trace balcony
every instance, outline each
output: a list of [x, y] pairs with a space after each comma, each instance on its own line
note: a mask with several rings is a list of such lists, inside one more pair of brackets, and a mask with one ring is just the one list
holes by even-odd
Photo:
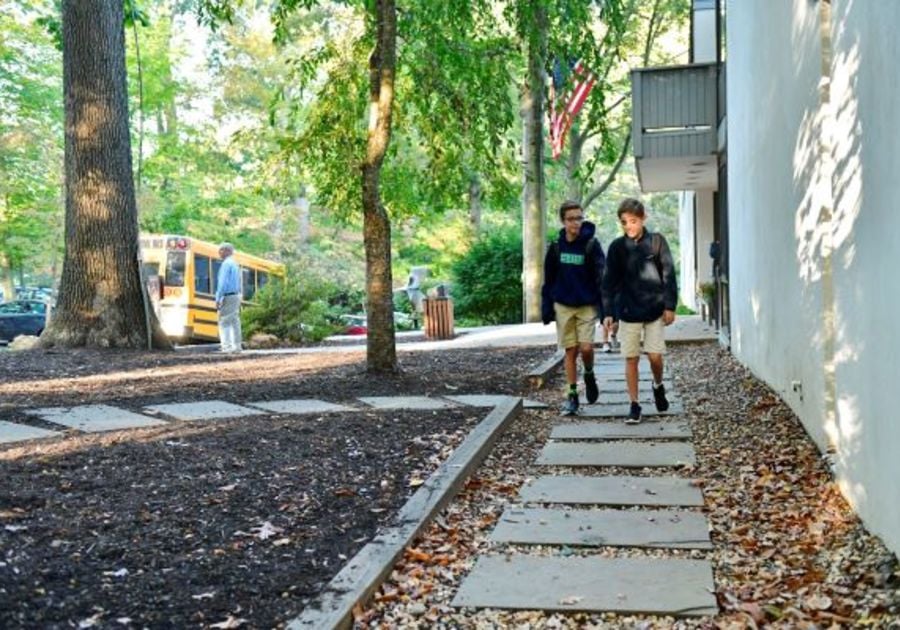
[[718, 185], [717, 166], [719, 107], [719, 66], [715, 62], [682, 66], [634, 69], [631, 74], [633, 105], [632, 135], [637, 172], [642, 190], [646, 192], [681, 190], [716, 190]]

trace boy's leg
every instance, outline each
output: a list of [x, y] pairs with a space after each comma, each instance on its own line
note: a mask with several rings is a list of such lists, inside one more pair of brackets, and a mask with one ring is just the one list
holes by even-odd
[[665, 350], [664, 330], [665, 326], [661, 318], [646, 325], [645, 334], [645, 345], [653, 376], [653, 391], [655, 404], [658, 411], [663, 412], [668, 410], [669, 404], [667, 400], [663, 383], [664, 367], [663, 355]]
[[566, 401], [564, 412], [568, 414], [576, 414], [579, 405], [577, 389], [577, 359], [578, 349], [576, 309], [557, 303], [555, 309], [559, 347], [564, 349], [565, 353], [564, 364], [567, 382]]
[[593, 370], [594, 366], [594, 344], [597, 319], [597, 309], [592, 306], [582, 306], [577, 309], [576, 335], [583, 362], [585, 387], [585, 393], [588, 403], [595, 403], [599, 396], [599, 391]]
[[641, 409], [638, 394], [638, 366], [641, 350], [641, 336], [643, 329], [643, 323], [621, 322], [619, 326], [619, 337], [621, 345], [621, 352], [625, 360], [625, 372], [627, 388], [631, 404], [627, 422], [632, 423], [641, 422]]

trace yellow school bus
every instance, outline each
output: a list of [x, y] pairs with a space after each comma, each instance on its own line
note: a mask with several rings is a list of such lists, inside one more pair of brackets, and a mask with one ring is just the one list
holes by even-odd
[[[219, 245], [180, 235], [141, 234], [140, 239], [142, 275], [147, 284], [153, 305], [163, 330], [172, 340], [181, 343], [196, 341], [218, 341], [218, 318], [215, 299], [218, 272], [222, 262], [217, 250]], [[237, 251], [233, 257], [240, 266], [242, 303], [252, 303], [254, 296], [271, 278], [284, 276], [284, 265]]]

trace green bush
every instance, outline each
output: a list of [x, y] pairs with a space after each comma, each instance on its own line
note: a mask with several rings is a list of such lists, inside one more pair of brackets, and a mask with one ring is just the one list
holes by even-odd
[[255, 304], [242, 311], [242, 326], [247, 338], [256, 333], [272, 334], [284, 340], [299, 343], [318, 341], [340, 330], [337, 317], [344, 309], [339, 305], [332, 305], [336, 297], [341, 295], [341, 289], [335, 285], [297, 269], [289, 269], [284, 280], [274, 279], [255, 295]]
[[522, 322], [522, 242], [521, 231], [516, 226], [502, 227], [484, 235], [475, 242], [467, 253], [453, 265], [454, 283], [453, 287], [454, 311], [460, 318], [478, 321], [488, 324], [517, 323]]

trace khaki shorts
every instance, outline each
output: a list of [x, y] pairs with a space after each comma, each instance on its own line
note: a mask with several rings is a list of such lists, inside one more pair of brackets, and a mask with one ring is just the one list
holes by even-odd
[[638, 357], [641, 353], [641, 339], [643, 335], [643, 353], [664, 354], [666, 349], [664, 335], [665, 326], [661, 317], [653, 322], [619, 322], [618, 338], [622, 356], [627, 358], [632, 357]]
[[580, 343], [593, 343], [595, 326], [597, 318], [597, 311], [595, 306], [589, 305], [574, 307], [554, 302], [559, 347], [564, 349], [574, 347]]

